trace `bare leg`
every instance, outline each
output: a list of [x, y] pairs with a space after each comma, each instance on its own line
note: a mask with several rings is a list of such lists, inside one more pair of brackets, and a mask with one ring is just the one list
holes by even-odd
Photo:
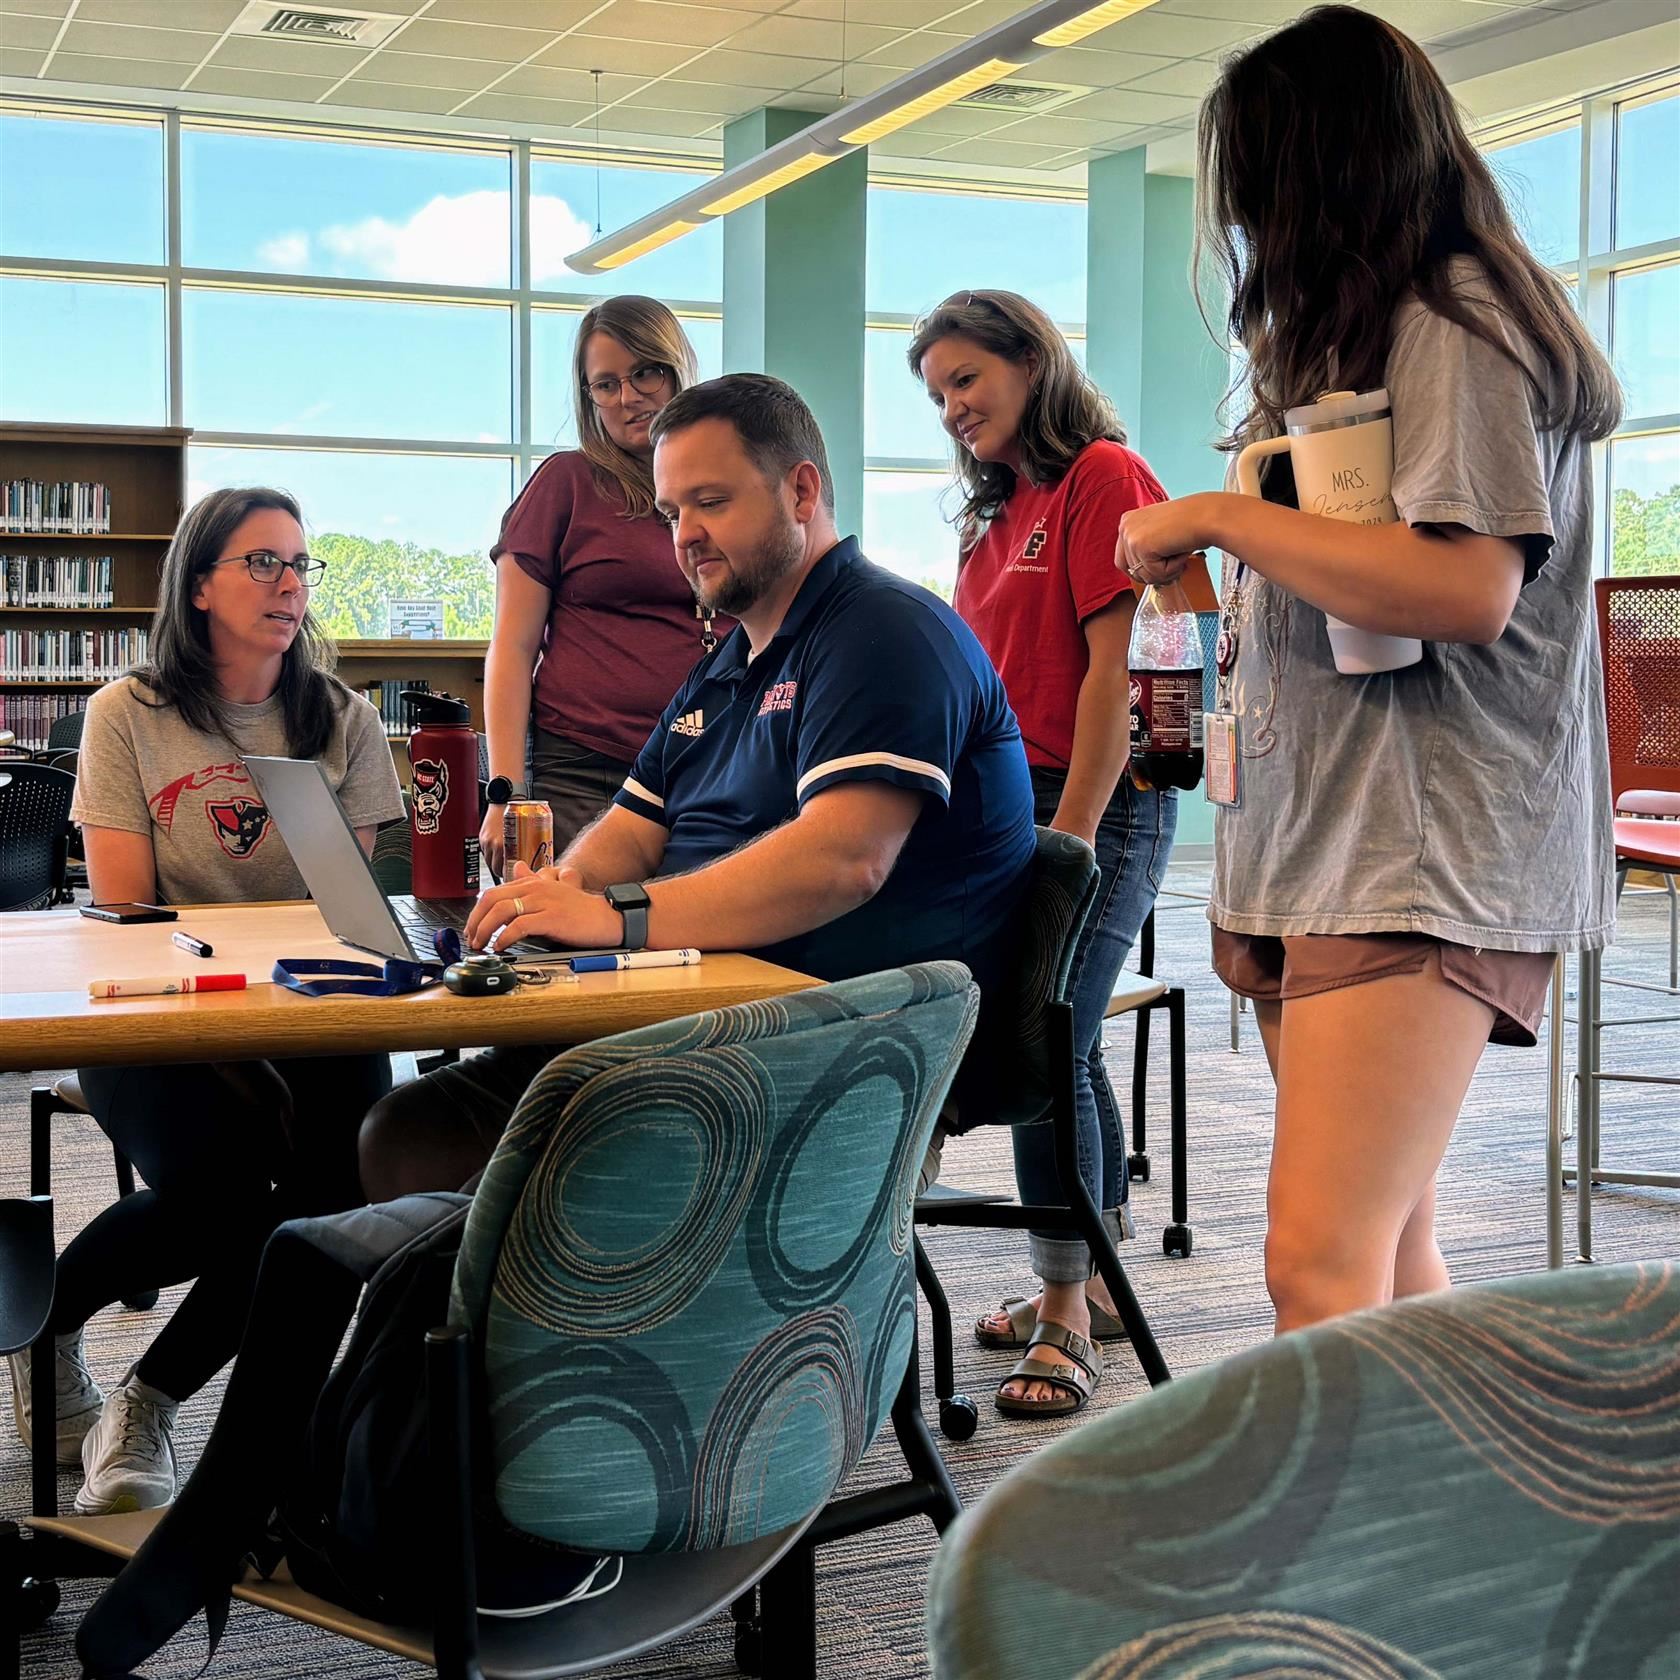
[[[1423, 971], [1365, 982], [1283, 1004], [1278, 1039], [1278, 1100], [1268, 1199], [1266, 1277], [1280, 1333], [1392, 1298], [1401, 1238], [1413, 1216], [1432, 1217], [1431, 1186], [1493, 1020], [1489, 1006], [1446, 983], [1433, 953]], [[1404, 1272], [1407, 1283], [1432, 1272], [1414, 1232]]]
[[1283, 1005], [1276, 1001], [1251, 1000], [1254, 1014], [1258, 1026], [1269, 1067], [1275, 1084], [1277, 1079], [1278, 1057]]
[[1447, 1288], [1451, 1282], [1447, 1267], [1438, 1245], [1434, 1231], [1435, 1188], [1432, 1181], [1403, 1227], [1397, 1248], [1394, 1269], [1393, 1294], [1395, 1298], [1427, 1293]]

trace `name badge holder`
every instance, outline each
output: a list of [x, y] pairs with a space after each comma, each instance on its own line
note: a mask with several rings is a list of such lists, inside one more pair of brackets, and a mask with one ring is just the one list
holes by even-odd
[[1236, 663], [1240, 637], [1240, 620], [1246, 563], [1239, 561], [1222, 610], [1215, 652], [1216, 682], [1216, 709], [1205, 713], [1203, 723], [1206, 798], [1214, 805], [1236, 809], [1240, 804], [1241, 730], [1239, 716], [1230, 703], [1229, 685]]

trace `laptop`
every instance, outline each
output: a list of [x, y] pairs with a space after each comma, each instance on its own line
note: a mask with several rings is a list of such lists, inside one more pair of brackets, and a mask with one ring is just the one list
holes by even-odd
[[[388, 895], [381, 886], [339, 800], [317, 761], [251, 755], [243, 759], [310, 893], [334, 937], [347, 945], [383, 956], [436, 963], [435, 933], [446, 927], [462, 934], [477, 899], [423, 900], [407, 895]], [[579, 949], [538, 937], [519, 941], [501, 954], [527, 961], [616, 951], [623, 947]]]

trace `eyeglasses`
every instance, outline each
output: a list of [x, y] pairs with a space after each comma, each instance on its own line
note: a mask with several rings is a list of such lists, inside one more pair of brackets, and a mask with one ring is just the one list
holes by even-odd
[[626, 376], [605, 375], [585, 384], [585, 389], [596, 407], [610, 406], [622, 401], [622, 386], [627, 383], [638, 393], [647, 396], [654, 396], [660, 393], [671, 371], [666, 365], [647, 362], [636, 367]]
[[257, 550], [245, 554], [225, 557], [214, 562], [206, 569], [237, 562], [244, 563], [252, 579], [259, 583], [267, 584], [276, 581], [289, 565], [303, 587], [312, 587], [319, 582], [326, 569], [326, 561], [312, 558], [306, 554], [287, 559], [268, 550]]

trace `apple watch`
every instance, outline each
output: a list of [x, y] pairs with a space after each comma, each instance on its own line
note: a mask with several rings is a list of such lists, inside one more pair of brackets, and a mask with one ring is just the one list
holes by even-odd
[[491, 804], [504, 805], [516, 797], [524, 798], [524, 789], [505, 776], [496, 776], [489, 779], [486, 785], [486, 801]]
[[629, 950], [641, 950], [646, 948], [648, 940], [648, 916], [651, 900], [643, 883], [624, 883], [607, 886], [604, 895], [608, 903], [620, 913], [623, 926], [623, 945]]

